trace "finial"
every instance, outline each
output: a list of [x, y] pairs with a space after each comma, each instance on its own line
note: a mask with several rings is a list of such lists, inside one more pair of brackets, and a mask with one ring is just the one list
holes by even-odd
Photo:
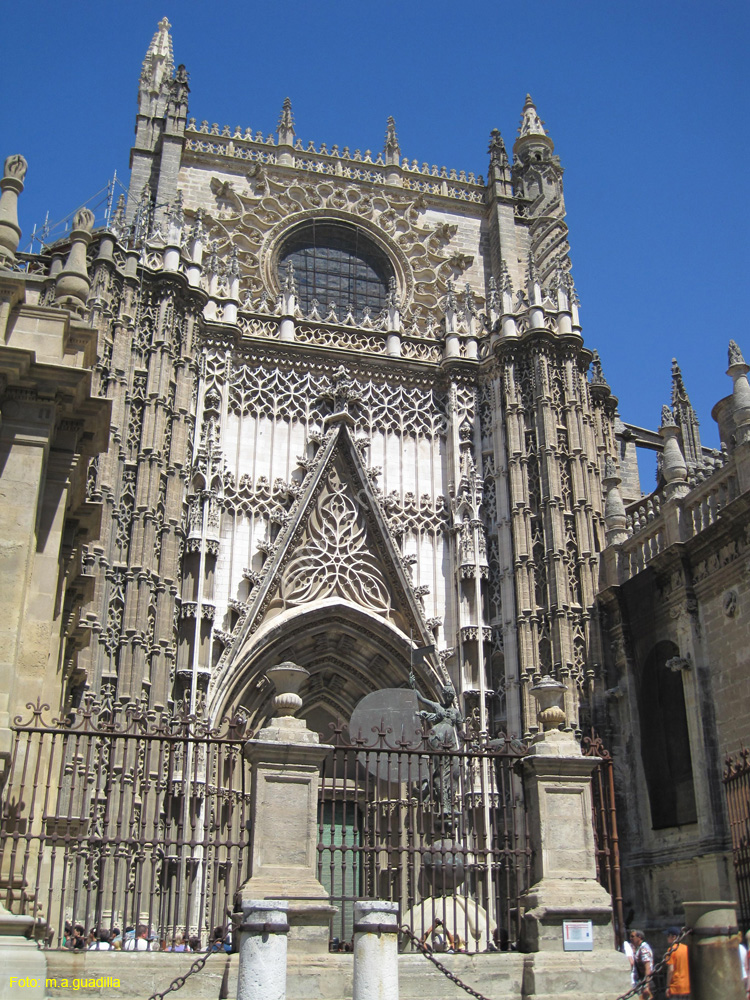
[[592, 354], [590, 385], [603, 386], [609, 387], [607, 380], [604, 376], [601, 360], [597, 350], [593, 350]]
[[178, 190], [175, 198], [169, 207], [168, 214], [168, 221], [176, 228], [181, 229], [184, 224], [183, 198], [181, 190]]
[[466, 283], [465, 288], [465, 308], [467, 313], [474, 314], [476, 313], [476, 308], [472, 289], [469, 283]]
[[290, 259], [287, 264], [286, 272], [284, 280], [284, 290], [296, 295], [297, 291], [293, 262]]
[[125, 196], [122, 192], [119, 197], [115, 211], [110, 222], [110, 228], [115, 235], [120, 238], [125, 234]]
[[390, 115], [387, 120], [387, 127], [386, 131], [384, 151], [386, 155], [391, 154], [391, 155], [400, 156], [400, 149], [395, 124], [395, 119]]
[[494, 165], [503, 167], [508, 165], [508, 156], [502, 136], [498, 129], [493, 129], [490, 134], [490, 141], [488, 151], [490, 158], [490, 166]]
[[453, 282], [450, 278], [447, 282], [446, 310], [451, 309], [456, 310], [457, 306], [457, 302]]
[[540, 118], [531, 96], [527, 93], [525, 103], [523, 109], [518, 133], [521, 138], [530, 135], [541, 135], [546, 136], [547, 134], [544, 128], [544, 124]]
[[672, 411], [668, 405], [663, 405], [661, 417], [661, 427], [676, 427], [676, 422]]
[[512, 296], [513, 292], [513, 286], [509, 270], [506, 262], [504, 258], [501, 258], [500, 267], [500, 290]]
[[728, 363], [730, 367], [736, 364], [746, 364], [741, 350], [737, 343], [733, 340], [730, 340], [728, 350]]
[[604, 481], [618, 479], [617, 465], [611, 456], [607, 455], [605, 459], [605, 472]]
[[387, 304], [388, 308], [396, 308], [397, 304], [397, 286], [395, 277], [391, 276], [389, 280], [389, 288], [387, 296]]
[[196, 211], [194, 221], [191, 232], [191, 236], [193, 240], [202, 240], [205, 232], [203, 221], [203, 211], [199, 207]]
[[528, 256], [528, 281], [529, 285], [542, 285], [533, 250], [530, 250]]
[[[233, 243], [231, 247], [228, 271], [229, 276], [232, 278], [239, 278], [240, 274], [239, 258], [238, 253], [238, 247], [236, 243]], [[290, 267], [292, 266], [290, 261]]]
[[17, 200], [24, 187], [23, 183], [27, 169], [27, 162], [24, 157], [19, 154], [10, 155], [5, 161], [3, 177], [0, 181], [0, 234], [0, 264], [13, 262], [22, 231], [18, 225], [17, 208]]
[[277, 128], [280, 143], [289, 144], [292, 142], [292, 138], [295, 134], [291, 99], [287, 96], [283, 102]]
[[95, 217], [93, 212], [87, 208], [81, 208], [74, 215], [72, 224], [70, 252], [62, 271], [57, 276], [55, 288], [56, 303], [78, 315], [82, 315], [90, 288], [87, 266], [86, 248], [91, 240]]
[[499, 311], [501, 306], [499, 296], [497, 284], [495, 277], [490, 275], [489, 282], [488, 304], [490, 309], [497, 311]]

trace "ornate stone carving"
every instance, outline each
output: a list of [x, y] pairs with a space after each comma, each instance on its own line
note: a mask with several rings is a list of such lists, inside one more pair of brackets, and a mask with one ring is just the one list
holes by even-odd
[[287, 605], [307, 603], [338, 595], [379, 613], [387, 613], [391, 603], [389, 591], [378, 562], [368, 549], [365, 522], [348, 486], [342, 481], [334, 468], [329, 474], [308, 522], [306, 541], [291, 558], [281, 577], [280, 595]]

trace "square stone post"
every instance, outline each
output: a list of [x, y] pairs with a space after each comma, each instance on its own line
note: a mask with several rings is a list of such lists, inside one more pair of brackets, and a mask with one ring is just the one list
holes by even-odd
[[317, 878], [318, 807], [321, 764], [333, 747], [320, 744], [318, 735], [307, 728], [304, 721], [290, 716], [303, 704], [295, 690], [308, 675], [307, 671], [290, 663], [269, 669], [268, 673], [280, 692], [274, 700], [277, 716], [254, 739], [247, 742], [243, 752], [252, 765], [252, 787], [251, 876], [239, 891], [242, 906], [254, 900], [274, 899], [288, 901], [289, 950], [328, 952], [330, 921], [337, 908], [330, 906], [329, 894]]
[[[524, 971], [523, 1000], [550, 1000], [569, 993], [579, 1000], [608, 1000], [629, 990], [631, 969], [625, 955], [615, 950], [611, 897], [597, 880], [591, 792], [591, 774], [600, 759], [583, 756], [574, 735], [552, 728], [535, 736], [528, 756], [523, 759], [524, 782], [532, 856], [532, 886], [520, 899], [524, 909], [520, 948], [529, 954]], [[591, 922], [591, 950], [565, 950], [564, 939], [565, 921]], [[560, 707], [543, 708], [538, 717], [540, 723], [554, 727], [565, 719]], [[543, 706], [556, 682], [545, 681], [532, 691]]]

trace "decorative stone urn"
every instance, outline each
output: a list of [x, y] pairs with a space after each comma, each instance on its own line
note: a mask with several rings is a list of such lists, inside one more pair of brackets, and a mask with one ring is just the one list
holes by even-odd
[[298, 692], [304, 682], [310, 675], [309, 670], [290, 661], [286, 661], [268, 669], [267, 674], [275, 686], [277, 693], [273, 701], [276, 718], [291, 717], [302, 707], [303, 702]]
[[562, 702], [566, 687], [560, 682], [549, 676], [544, 676], [539, 683], [530, 690], [538, 704], [537, 720], [544, 732], [555, 730], [567, 720], [562, 706]]

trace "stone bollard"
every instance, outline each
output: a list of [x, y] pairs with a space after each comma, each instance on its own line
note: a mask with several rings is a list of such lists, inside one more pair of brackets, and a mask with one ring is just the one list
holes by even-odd
[[740, 973], [739, 945], [741, 940], [736, 915], [736, 903], [723, 901], [684, 902], [685, 923], [693, 932], [687, 937], [691, 991], [691, 996], [696, 1000], [744, 1000], [745, 996]]
[[243, 922], [240, 928], [239, 963], [237, 1000], [286, 1000], [287, 935], [289, 928], [286, 902], [275, 900], [242, 900]]
[[44, 951], [40, 950], [31, 936], [34, 926], [34, 920], [31, 916], [10, 914], [0, 903], [0, 996], [14, 997], [21, 996], [27, 1000], [43, 1000], [47, 995], [46, 985], [47, 963]]
[[394, 902], [366, 900], [356, 902], [354, 909], [354, 943], [353, 1000], [398, 1000], [398, 904]]

